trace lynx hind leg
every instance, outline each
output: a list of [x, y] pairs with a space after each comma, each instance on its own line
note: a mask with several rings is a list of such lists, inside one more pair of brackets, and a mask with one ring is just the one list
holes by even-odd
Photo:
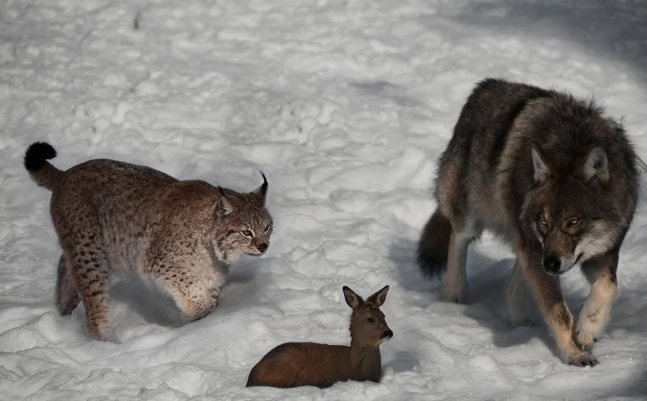
[[152, 274], [152, 279], [165, 290], [171, 294], [187, 321], [193, 321], [198, 320], [206, 316], [213, 311], [217, 305], [221, 289], [224, 282], [224, 277], [221, 279], [206, 278], [190, 269], [170, 265], [163, 262], [159, 262], [153, 265]]
[[52, 207], [52, 214], [56, 228], [67, 258], [67, 264], [77, 290], [84, 304], [86, 317], [86, 327], [91, 338], [102, 341], [119, 342], [111, 328], [109, 312], [109, 301], [110, 281], [108, 265], [103, 250], [96, 211], [89, 205], [81, 199], [67, 198], [65, 204], [74, 210], [74, 213], [68, 213], [68, 209], [61, 209], [57, 207], [58, 203]]
[[57, 272], [56, 295], [56, 301], [57, 307], [61, 315], [69, 315], [78, 305], [81, 299], [75, 285], [67, 260], [64, 254], [60, 256]]

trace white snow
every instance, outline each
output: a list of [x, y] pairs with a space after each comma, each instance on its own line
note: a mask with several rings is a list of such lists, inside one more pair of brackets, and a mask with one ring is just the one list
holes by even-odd
[[[439, 303], [439, 283], [425, 280], [414, 263], [415, 247], [420, 230], [434, 208], [431, 192], [437, 158], [446, 144], [461, 108], [474, 83], [489, 75], [595, 96], [614, 117], [622, 120], [639, 153], [647, 159], [647, 73], [647, 5], [642, 1], [370, 0], [118, 1], [105, 0], [31, 0], [0, 3], [0, 400], [236, 400], [259, 399], [413, 400], [612, 400], [647, 399], [647, 255], [647, 202], [643, 199], [621, 254], [618, 295], [606, 333], [593, 349], [601, 365], [583, 369], [564, 365], [557, 358], [555, 344], [531, 299], [526, 300], [537, 326], [510, 329], [503, 313], [502, 286], [512, 266], [512, 253], [488, 235], [468, 254], [469, 305]], [[113, 285], [111, 317], [121, 345], [87, 340], [82, 306], [69, 317], [59, 316], [53, 304], [55, 269], [60, 250], [49, 216], [50, 193], [34, 185], [21, 164], [26, 146], [37, 139], [49, 141], [60, 152], [53, 164], [64, 169], [91, 158], [111, 158], [150, 166], [183, 179], [201, 179], [238, 190], [251, 190], [260, 184], [259, 169], [270, 179], [269, 207], [276, 224], [268, 254], [260, 259], [247, 258], [233, 266], [220, 306], [204, 320], [181, 326], [173, 302], [135, 280], [122, 280]], [[383, 378], [380, 384], [345, 382], [324, 390], [308, 387], [286, 390], [244, 387], [249, 370], [268, 350], [285, 341], [313, 341], [347, 345], [349, 312], [340, 289], [345, 284], [365, 296], [388, 284], [392, 287], [383, 309], [396, 336], [382, 346]], [[572, 311], [577, 315], [589, 288], [584, 279], [575, 269], [563, 277], [563, 288]]]

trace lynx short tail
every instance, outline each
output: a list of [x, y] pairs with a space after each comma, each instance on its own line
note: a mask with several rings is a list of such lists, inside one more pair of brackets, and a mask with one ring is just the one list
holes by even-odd
[[50, 164], [47, 160], [52, 159], [56, 157], [56, 151], [50, 144], [43, 142], [35, 142], [28, 147], [24, 159], [24, 165], [36, 183], [40, 186], [52, 190], [55, 184], [60, 178], [63, 172]]
[[418, 246], [418, 263], [422, 271], [429, 277], [440, 276], [441, 271], [446, 267], [448, 255], [449, 244], [452, 228], [450, 220], [442, 214], [440, 210], [436, 210], [431, 217], [424, 228]]

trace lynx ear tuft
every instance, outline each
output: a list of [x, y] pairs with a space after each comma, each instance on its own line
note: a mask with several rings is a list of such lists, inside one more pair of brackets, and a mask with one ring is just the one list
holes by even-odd
[[230, 201], [228, 200], [226, 195], [221, 187], [218, 187], [221, 195], [216, 204], [216, 216], [226, 216], [232, 213], [234, 209]]
[[265, 204], [266, 196], [268, 188], [268, 182], [263, 172], [261, 172], [264, 181], [262, 185], [252, 192], [253, 195], [259, 198], [262, 204]]

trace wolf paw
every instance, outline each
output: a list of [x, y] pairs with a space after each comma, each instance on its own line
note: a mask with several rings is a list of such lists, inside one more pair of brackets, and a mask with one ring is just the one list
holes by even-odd
[[575, 353], [567, 356], [565, 362], [570, 365], [581, 367], [591, 366], [591, 367], [595, 366], [599, 363], [597, 359], [586, 352]]
[[442, 295], [441, 296], [442, 301], [460, 304], [466, 304], [467, 302], [467, 295], [465, 294], [449, 292], [443, 291]]
[[600, 335], [602, 331], [604, 326], [604, 322], [600, 319], [593, 319], [585, 316], [580, 318], [577, 325], [576, 332], [576, 338], [579, 345], [584, 349], [592, 346], [594, 342], [596, 342]]
[[592, 347], [594, 343], [598, 341], [598, 338], [596, 334], [592, 333], [589, 331], [585, 331], [581, 330], [583, 331], [577, 331], [576, 335], [578, 344], [580, 345], [583, 350], [587, 348]]
[[458, 285], [446, 282], [443, 286], [441, 297], [442, 300], [446, 302], [465, 304], [467, 303], [467, 285], [462, 283]]

